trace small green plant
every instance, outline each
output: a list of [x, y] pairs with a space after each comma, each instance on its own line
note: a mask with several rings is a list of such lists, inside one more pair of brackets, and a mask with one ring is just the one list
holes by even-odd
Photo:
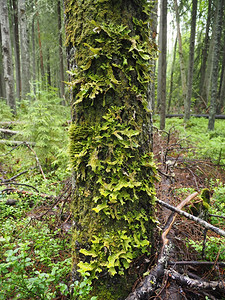
[[84, 273], [83, 278], [83, 280], [79, 282], [80, 281], [75, 281], [70, 287], [72, 288], [73, 292], [73, 299], [92, 300], [97, 300], [97, 298], [98, 297], [94, 296], [90, 298], [90, 293], [92, 289], [91, 283], [92, 284], [91, 280], [87, 277], [86, 277]]

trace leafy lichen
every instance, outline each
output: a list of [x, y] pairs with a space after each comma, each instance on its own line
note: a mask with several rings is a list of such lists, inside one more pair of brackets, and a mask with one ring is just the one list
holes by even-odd
[[121, 275], [125, 273], [134, 259], [150, 251], [151, 246], [150, 242], [154, 220], [154, 192], [155, 168], [151, 151], [151, 127], [150, 116], [147, 106], [147, 90], [151, 68], [149, 62], [155, 50], [148, 39], [148, 28], [150, 4], [147, 0], [125, 1], [120, 0], [114, 1], [105, 0], [85, 1], [66, 0], [67, 28], [67, 44], [69, 48], [74, 48], [76, 67], [69, 71], [73, 79], [68, 83], [73, 89], [73, 123], [70, 128], [70, 155], [76, 184], [72, 209], [75, 225], [73, 237], [74, 243], [74, 263], [81, 274], [88, 273], [94, 278], [106, 270], [113, 276], [117, 274]]

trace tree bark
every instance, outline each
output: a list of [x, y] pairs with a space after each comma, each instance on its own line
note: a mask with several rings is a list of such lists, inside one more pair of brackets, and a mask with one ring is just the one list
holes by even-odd
[[35, 16], [33, 16], [32, 23], [32, 64], [33, 86], [33, 91], [35, 95], [36, 93], [36, 54], [35, 37]]
[[26, 7], [25, 0], [19, 0], [18, 3], [19, 11], [20, 31], [20, 37], [21, 57], [21, 61], [22, 81], [22, 90], [21, 97], [24, 99], [30, 91], [30, 73], [29, 44], [28, 37], [27, 24], [26, 11]]
[[183, 110], [187, 111], [188, 109], [188, 107], [186, 107], [187, 87], [186, 76], [186, 74], [184, 59], [182, 43], [182, 39], [180, 29], [180, 22], [179, 11], [178, 7], [177, 0], [174, 0], [174, 4], [176, 16], [177, 32], [177, 33], [179, 48], [180, 65], [181, 77], [182, 89], [182, 93], [185, 109]]
[[208, 10], [206, 26], [205, 32], [204, 45], [203, 43], [202, 57], [200, 73], [200, 95], [204, 96], [203, 95], [203, 88], [205, 79], [207, 62], [208, 53], [209, 45], [209, 32], [211, 20], [211, 8], [212, 0], [209, 0], [208, 3]]
[[[153, 226], [151, 219], [154, 212], [153, 187], [154, 169], [151, 153], [152, 137], [152, 128], [147, 99], [150, 69], [149, 62], [155, 56], [155, 49], [149, 40], [148, 16], [149, 1], [112, 0], [108, 1], [96, 0], [94, 7], [91, 0], [87, 1], [65, 0], [67, 44], [71, 59], [76, 61], [69, 64], [74, 66], [70, 73], [72, 77], [70, 84], [73, 89], [73, 122], [70, 128], [70, 153], [74, 174], [75, 183], [74, 198], [72, 206], [73, 218], [76, 225], [73, 233], [74, 249], [73, 255], [74, 281], [80, 272], [87, 270], [92, 278], [109, 273], [117, 278], [113, 283], [109, 276], [102, 277], [104, 284], [96, 285], [93, 294], [97, 295], [99, 299], [125, 297], [128, 293], [128, 287], [122, 282], [124, 277], [128, 278], [128, 269], [131, 262], [141, 254], [150, 251], [149, 241], [151, 240]], [[118, 287], [110, 292], [106, 285], [107, 280], [111, 280], [111, 284]], [[100, 297], [97, 288], [102, 289]]]
[[212, 78], [211, 98], [210, 105], [209, 117], [208, 128], [210, 130], [214, 130], [215, 117], [216, 113], [216, 109], [218, 93], [218, 69], [219, 65], [220, 49], [220, 45], [221, 33], [222, 29], [221, 27], [222, 23], [223, 9], [223, 0], [218, 0], [217, 5], [216, 23], [215, 27], [214, 46], [213, 57]]
[[171, 70], [170, 83], [169, 99], [168, 102], [168, 114], [170, 111], [171, 104], [173, 89], [173, 77], [175, 68], [176, 56], [177, 42], [177, 38], [176, 36], [175, 45], [174, 43], [173, 58]]
[[167, 62], [166, 58], [167, 50], [167, 0], [161, 0], [161, 4], [160, 23], [160, 32], [161, 30], [160, 37], [161, 39], [160, 44], [161, 46], [159, 58], [161, 61], [160, 65], [159, 63], [158, 75], [160, 74], [158, 81], [158, 84], [160, 79], [160, 89], [158, 90], [159, 94], [158, 96], [160, 99], [159, 103], [160, 103], [159, 109], [160, 115], [160, 128], [162, 131], [165, 127], [166, 104], [166, 74]]
[[189, 50], [189, 57], [188, 76], [188, 83], [187, 96], [185, 100], [186, 104], [185, 105], [184, 120], [185, 122], [189, 120], [190, 118], [191, 101], [192, 93], [193, 75], [194, 63], [195, 43], [196, 22], [197, 8], [197, 0], [192, 0], [192, 8], [191, 27], [190, 45]]
[[14, 35], [14, 50], [15, 60], [16, 78], [16, 95], [19, 100], [21, 99], [21, 89], [22, 91], [21, 82], [21, 69], [20, 54], [20, 50], [19, 31], [18, 10], [18, 0], [12, 0], [13, 10], [13, 25], [14, 31], [13, 29]]
[[5, 85], [3, 73], [4, 73], [3, 61], [2, 52], [2, 46], [1, 29], [1, 23], [0, 25], [0, 51], [1, 49], [0, 54], [0, 98], [6, 98]]
[[[58, 0], [57, 6], [58, 10], [58, 23], [59, 41], [59, 65], [60, 83], [60, 97], [63, 98], [65, 97], [65, 93], [64, 82], [65, 81], [64, 76], [64, 69], [63, 54], [63, 50], [62, 33], [61, 10], [61, 0]], [[63, 101], [64, 106], [65, 105], [65, 101]]]
[[12, 55], [11, 42], [10, 37], [9, 24], [8, 13], [7, 2], [3, 1], [0, 1], [0, 23], [1, 27], [2, 47], [3, 60], [4, 76], [6, 92], [6, 97], [7, 103], [10, 107], [13, 113], [15, 114], [16, 112], [16, 106], [14, 90], [14, 77], [13, 72]]

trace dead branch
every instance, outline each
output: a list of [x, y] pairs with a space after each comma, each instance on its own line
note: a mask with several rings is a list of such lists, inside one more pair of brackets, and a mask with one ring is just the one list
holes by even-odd
[[32, 146], [35, 146], [35, 143], [33, 142], [15, 141], [9, 140], [5, 140], [1, 139], [0, 142], [0, 144], [5, 144], [11, 146], [18, 146], [16, 145], [20, 146], [18, 145], [28, 144]]
[[222, 218], [225, 219], [225, 216], [217, 215], [213, 214], [209, 214], [210, 217]]
[[170, 270], [165, 270], [165, 274], [167, 275], [177, 282], [179, 285], [187, 287], [194, 289], [201, 290], [218, 290], [223, 293], [225, 292], [225, 282], [221, 281], [208, 281], [192, 279], [190, 277], [183, 275], [172, 269], [168, 269]]
[[182, 265], [198, 266], [203, 266], [201, 265], [208, 266], [214, 266], [225, 267], [225, 262], [217, 262], [201, 261], [170, 261], [169, 260], [168, 265], [177, 266], [177, 265], [184, 266]]
[[29, 187], [33, 189], [38, 193], [39, 193], [38, 189], [35, 187], [31, 185], [19, 183], [13, 182], [0, 182], [0, 185], [11, 185], [24, 186]]
[[9, 182], [26, 173], [30, 171], [29, 170], [35, 169], [36, 167], [37, 166], [33, 167], [32, 167], [27, 170], [21, 172], [15, 175], [9, 179], [4, 180], [1, 182], [5, 183]]
[[213, 231], [219, 235], [225, 237], [225, 231], [216, 227], [205, 221], [188, 213], [177, 208], [165, 202], [158, 199], [156, 202], [165, 207], [183, 216], [184, 216], [189, 219], [194, 221], [199, 224], [205, 228]]
[[24, 195], [33, 196], [38, 194], [38, 196], [42, 197], [40, 198], [50, 199], [55, 198], [55, 196], [42, 193], [40, 194], [39, 192], [36, 194], [30, 191], [23, 190], [19, 190], [15, 188], [10, 188], [12, 187], [5, 189], [1, 191], [0, 192], [2, 193], [6, 192], [4, 193], [15, 193]]
[[42, 175], [45, 181], [46, 179], [46, 178], [40, 163], [37, 155], [35, 151], [31, 148], [29, 144], [25, 142], [25, 144], [28, 148], [30, 150], [34, 153], [36, 161], [38, 165]]
[[0, 133], [9, 134], [13, 135], [18, 134], [22, 134], [22, 132], [10, 130], [8, 129], [4, 129], [0, 128]]
[[[178, 213], [172, 213], [169, 217], [165, 226], [164, 231], [162, 234], [162, 242], [163, 240], [162, 252], [163, 254], [164, 248], [168, 243], [170, 241], [167, 239], [167, 235], [169, 232], [172, 226], [175, 221], [177, 214]], [[190, 195], [177, 206], [176, 208], [180, 210], [186, 205], [193, 199], [198, 195], [198, 192], [196, 192]]]

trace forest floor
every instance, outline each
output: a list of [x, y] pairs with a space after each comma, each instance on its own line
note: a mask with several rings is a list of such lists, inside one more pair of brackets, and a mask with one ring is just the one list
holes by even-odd
[[[156, 198], [176, 207], [182, 201], [194, 192], [200, 193], [204, 188], [210, 189], [210, 195], [213, 196], [214, 188], [219, 184], [225, 184], [225, 170], [220, 166], [216, 165], [209, 159], [200, 159], [192, 158], [187, 154], [195, 151], [194, 146], [188, 143], [183, 143], [176, 132], [163, 132], [155, 129], [153, 150], [158, 170], [159, 180], [156, 184]], [[212, 265], [202, 265], [195, 262], [200, 261], [205, 261], [207, 249], [202, 252], [197, 251], [196, 247], [192, 247], [188, 241], [192, 241], [196, 244], [204, 240], [205, 232], [204, 228], [192, 221], [178, 215], [173, 225], [168, 234], [168, 238], [173, 242], [173, 249], [172, 260], [182, 262], [191, 262], [177, 268], [193, 279], [211, 281], [221, 281], [225, 280], [225, 275], [224, 268], [218, 264], [219, 252], [213, 255], [217, 258], [212, 261]], [[62, 189], [59, 196], [55, 197], [42, 194], [43, 202], [37, 206], [31, 207], [27, 213], [32, 220], [37, 220], [47, 224], [51, 227], [53, 231], [60, 230], [58, 236], [68, 242], [72, 223], [70, 208], [70, 204], [72, 197], [72, 189], [71, 180], [69, 179], [62, 183]], [[171, 211], [157, 204], [157, 210], [156, 215], [158, 222], [155, 237], [157, 241], [155, 246], [159, 250], [150, 259], [149, 269], [157, 261], [162, 243], [160, 236], [171, 213]], [[225, 296], [215, 291], [194, 290], [188, 287], [180, 288], [176, 292], [182, 297], [178, 299], [225, 299]], [[165, 296], [171, 285], [169, 278], [164, 278], [164, 283], [156, 292], [155, 296], [150, 299], [171, 299], [170, 296]], [[217, 226], [224, 230], [225, 228], [225, 223], [223, 218], [218, 219]], [[220, 236], [211, 231], [207, 231], [207, 236], [211, 237], [220, 238]], [[0, 165], [4, 179], [7, 179], [7, 169]], [[18, 188], [18, 193], [23, 193], [32, 196], [33, 192], [22, 191]], [[10, 185], [7, 185], [6, 193], [10, 193]], [[68, 254], [68, 248], [65, 253], [61, 253], [62, 258]], [[186, 210], [190, 212], [193, 201]], [[68, 299], [64, 296], [56, 299]], [[51, 219], [53, 215], [55, 219], [53, 223]], [[133, 288], [135, 289], [138, 282], [136, 282]], [[199, 196], [195, 202], [200, 201]], [[216, 205], [213, 201], [210, 205]], [[6, 167], [10, 170], [10, 165]]]

